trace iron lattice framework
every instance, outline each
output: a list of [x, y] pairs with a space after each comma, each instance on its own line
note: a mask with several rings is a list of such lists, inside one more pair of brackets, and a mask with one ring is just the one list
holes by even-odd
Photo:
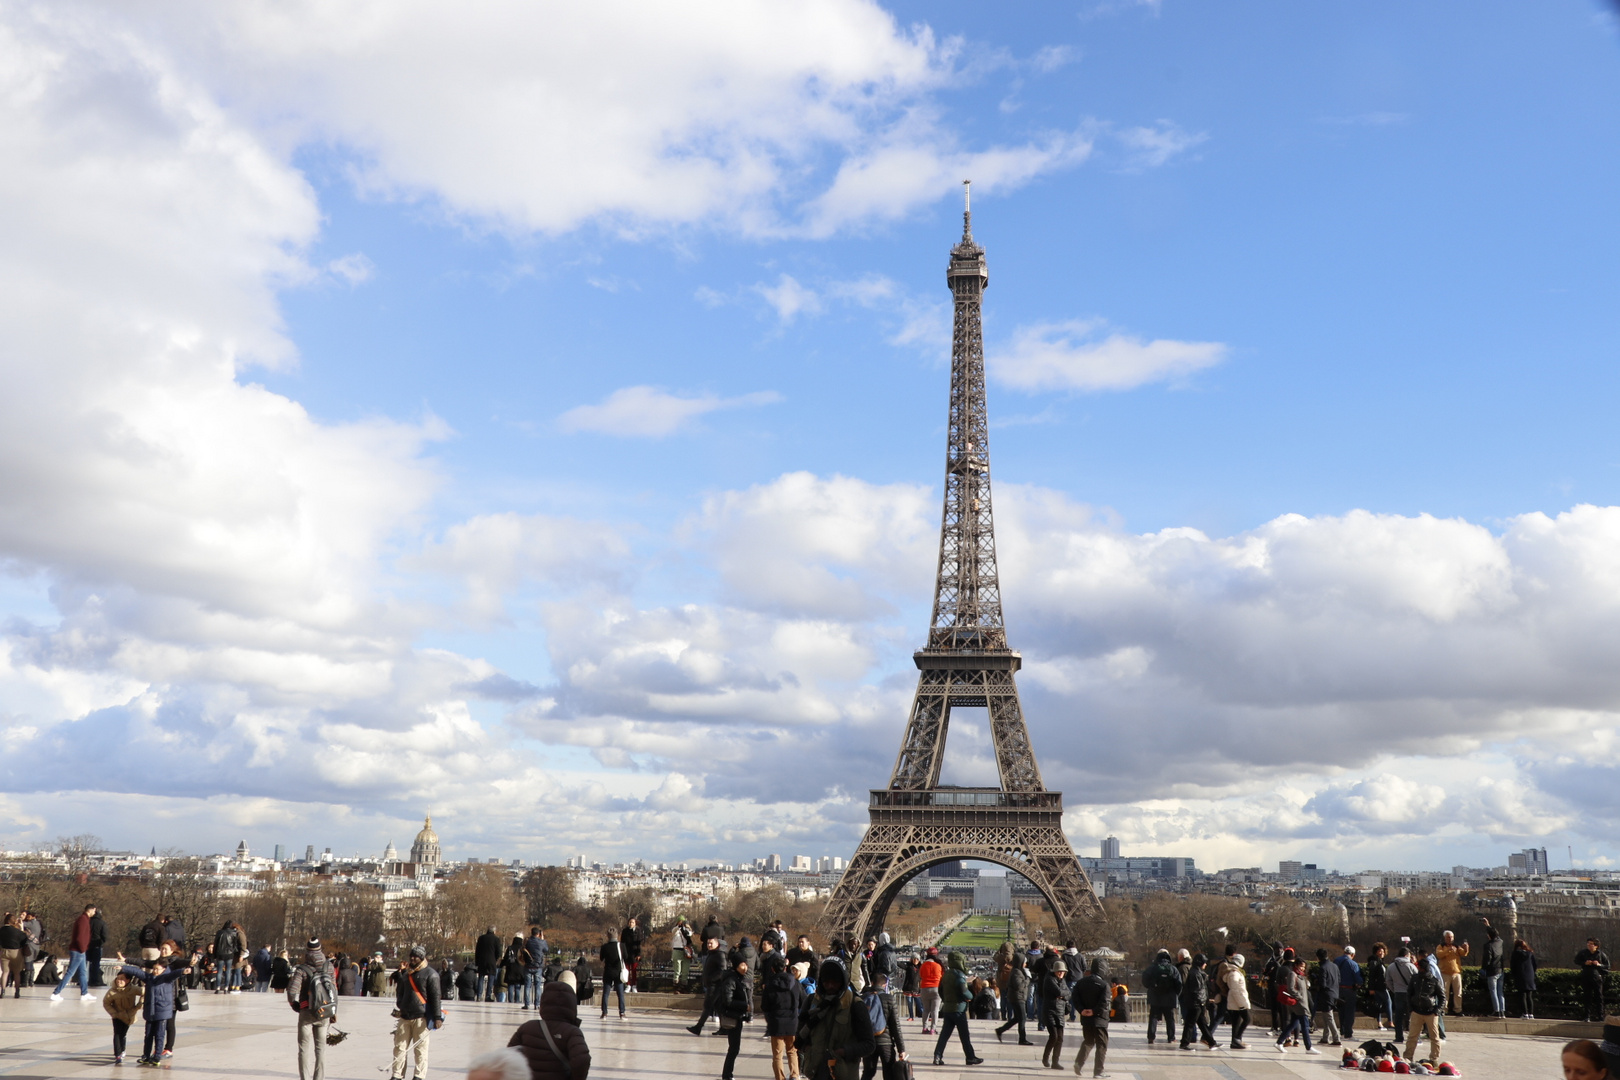
[[[1000, 599], [992, 512], [981, 310], [988, 274], [985, 252], [972, 238], [970, 205], [965, 211], [963, 239], [951, 250], [946, 279], [954, 297], [953, 344], [943, 512], [934, 604], [927, 646], [913, 656], [921, 675], [908, 723], [887, 789], [871, 792], [870, 826], [829, 902], [826, 917], [830, 930], [863, 939], [881, 927], [892, 902], [908, 879], [930, 866], [959, 858], [995, 862], [1025, 877], [1046, 897], [1060, 925], [1102, 916], [1101, 907], [1062, 829], [1062, 793], [1046, 791], [1032, 750], [1015, 683], [1022, 657], [1008, 647]], [[993, 789], [939, 786], [951, 707], [986, 708], [1001, 786]]]

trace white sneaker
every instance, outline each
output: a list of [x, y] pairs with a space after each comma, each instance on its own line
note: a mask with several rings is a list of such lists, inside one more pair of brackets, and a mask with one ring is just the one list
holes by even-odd
[[1275, 1046], [1278, 1052], [1286, 1054], [1287, 1050], [1286, 1045], [1282, 1043], [1276, 1043]]
[[1314, 1047], [1305, 1050], [1305, 1054], [1316, 1055], [1321, 1055], [1321, 1051]]
[[54, 1002], [58, 1002], [62, 1000], [61, 993], [53, 992], [50, 996], [49, 1000]]
[[80, 996], [81, 1002], [92, 1002], [98, 999], [93, 994], [85, 993]]

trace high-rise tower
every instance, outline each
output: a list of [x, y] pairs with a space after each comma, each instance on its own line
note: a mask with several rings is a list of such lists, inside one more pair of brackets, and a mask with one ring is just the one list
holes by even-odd
[[[910, 717], [887, 789], [870, 792], [870, 826], [830, 900], [825, 918], [831, 930], [863, 939], [880, 928], [900, 887], [916, 873], [941, 862], [970, 859], [997, 863], [1025, 877], [1045, 896], [1062, 927], [1084, 916], [1101, 918], [1101, 908], [1062, 829], [1062, 795], [1044, 788], [1020, 705], [1015, 680], [1022, 656], [1008, 647], [1000, 599], [992, 512], [981, 305], [989, 277], [984, 249], [972, 240], [970, 202], [965, 205], [963, 239], [951, 249], [946, 278], [955, 302], [942, 524], [931, 625], [926, 646], [913, 656], [920, 673]], [[952, 707], [986, 708], [998, 767], [999, 788], [941, 787], [940, 774]]]

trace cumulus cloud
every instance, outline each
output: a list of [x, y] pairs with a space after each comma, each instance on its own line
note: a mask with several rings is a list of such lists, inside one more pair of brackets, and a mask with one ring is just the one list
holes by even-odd
[[577, 406], [561, 415], [558, 422], [564, 431], [593, 433], [624, 437], [658, 438], [668, 436], [686, 428], [703, 415], [720, 410], [771, 404], [784, 400], [775, 391], [761, 391], [728, 398], [710, 394], [682, 396], [651, 386], [642, 385], [617, 389], [599, 404]]
[[802, 285], [793, 277], [784, 273], [779, 276], [778, 282], [774, 285], [759, 283], [753, 286], [753, 291], [762, 296], [773, 309], [783, 324], [791, 323], [799, 314], [815, 314], [821, 312], [823, 305], [821, 299], [815, 291]]
[[1173, 382], [1221, 362], [1229, 351], [1224, 344], [1160, 339], [1149, 341], [1117, 332], [1104, 334], [1107, 325], [1097, 319], [1040, 323], [1015, 329], [1010, 347], [992, 350], [987, 360], [991, 375], [1002, 384], [1026, 391], [1055, 390], [1087, 391], [1126, 390], [1156, 382]]

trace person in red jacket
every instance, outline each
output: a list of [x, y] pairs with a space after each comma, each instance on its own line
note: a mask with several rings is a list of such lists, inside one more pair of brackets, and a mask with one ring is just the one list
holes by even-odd
[[94, 996], [89, 991], [89, 980], [85, 954], [89, 951], [91, 938], [91, 918], [98, 910], [94, 904], [86, 905], [81, 915], [74, 922], [70, 937], [69, 950], [69, 962], [50, 1000], [61, 1001], [64, 988], [77, 975], [81, 994], [80, 1001], [94, 1001]]
[[938, 948], [930, 947], [927, 951], [925, 959], [919, 967], [919, 984], [923, 1013], [923, 1025], [922, 1034], [934, 1034], [937, 1028], [939, 1019], [940, 996], [939, 987], [944, 969], [938, 961]]

